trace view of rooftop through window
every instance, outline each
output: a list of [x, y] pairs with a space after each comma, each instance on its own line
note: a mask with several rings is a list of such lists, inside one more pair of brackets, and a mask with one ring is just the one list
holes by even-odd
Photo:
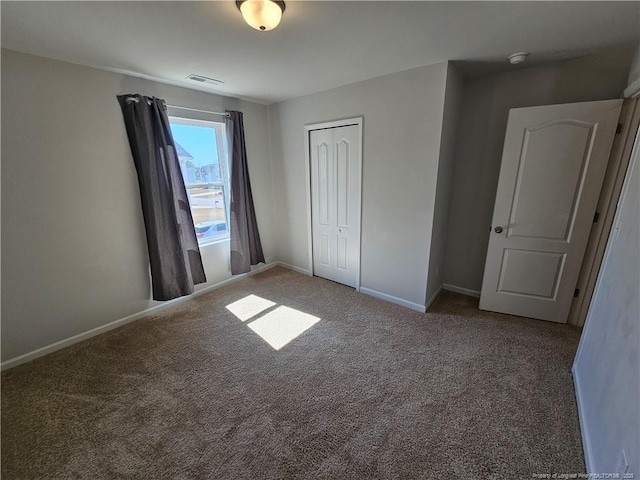
[[228, 170], [227, 166], [226, 155], [223, 149], [223, 133], [224, 125], [220, 123], [198, 121], [187, 119], [171, 118], [171, 127], [175, 142], [181, 170], [183, 176], [189, 199], [197, 237], [199, 242], [203, 243], [228, 237], [227, 214]]

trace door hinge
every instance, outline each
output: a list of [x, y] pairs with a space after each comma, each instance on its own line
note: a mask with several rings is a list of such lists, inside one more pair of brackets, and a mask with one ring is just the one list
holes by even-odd
[[579, 294], [580, 291], [577, 287], [574, 291], [574, 293], [573, 297], [576, 298], [580, 295]]
[[599, 212], [597, 212], [594, 214], [593, 223], [597, 223], [599, 219]]
[[616, 134], [620, 134], [622, 131], [623, 125], [622, 123], [618, 123], [617, 126], [616, 130]]

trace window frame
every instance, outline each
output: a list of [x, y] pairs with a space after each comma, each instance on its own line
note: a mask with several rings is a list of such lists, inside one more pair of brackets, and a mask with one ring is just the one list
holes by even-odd
[[[229, 220], [230, 210], [230, 170], [225, 123], [221, 122], [169, 115], [168, 117], [170, 125], [175, 124], [199, 127], [213, 128], [216, 133], [216, 141], [218, 157], [218, 162], [220, 170], [221, 182], [210, 182], [203, 185], [221, 186], [223, 193], [223, 199], [225, 211], [226, 235], [213, 238], [202, 241], [198, 240], [198, 246], [201, 247], [218, 243], [230, 241], [230, 224]], [[188, 195], [190, 211], [193, 219], [193, 213], [189, 195]], [[185, 188], [188, 190], [186, 183]]]

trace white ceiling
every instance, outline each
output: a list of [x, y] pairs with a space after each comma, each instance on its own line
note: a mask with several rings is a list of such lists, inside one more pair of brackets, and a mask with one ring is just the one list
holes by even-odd
[[[524, 50], [532, 53], [527, 65], [581, 55], [609, 47], [637, 43], [640, 35], [640, 2], [424, 2], [418, 1], [330, 2], [289, 1], [280, 26], [272, 32], [258, 32], [245, 24], [233, 0], [212, 2], [93, 2], [1, 2], [2, 47], [82, 64], [101, 67], [211, 92], [271, 103], [390, 73], [447, 60], [465, 60], [477, 65], [497, 63], [511, 69], [505, 59], [508, 54]], [[227, 82], [219, 87], [204, 87], [184, 79], [191, 72]]]

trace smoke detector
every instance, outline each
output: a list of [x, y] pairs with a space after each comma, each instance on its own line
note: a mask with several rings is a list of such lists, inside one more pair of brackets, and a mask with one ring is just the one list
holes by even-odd
[[510, 63], [515, 65], [524, 62], [526, 59], [530, 54], [529, 52], [520, 52], [509, 55], [508, 59]]
[[220, 85], [225, 83], [223, 81], [203, 76], [194, 74], [191, 74], [186, 77], [186, 79], [196, 82], [204, 84], [206, 84], [214, 86]]

